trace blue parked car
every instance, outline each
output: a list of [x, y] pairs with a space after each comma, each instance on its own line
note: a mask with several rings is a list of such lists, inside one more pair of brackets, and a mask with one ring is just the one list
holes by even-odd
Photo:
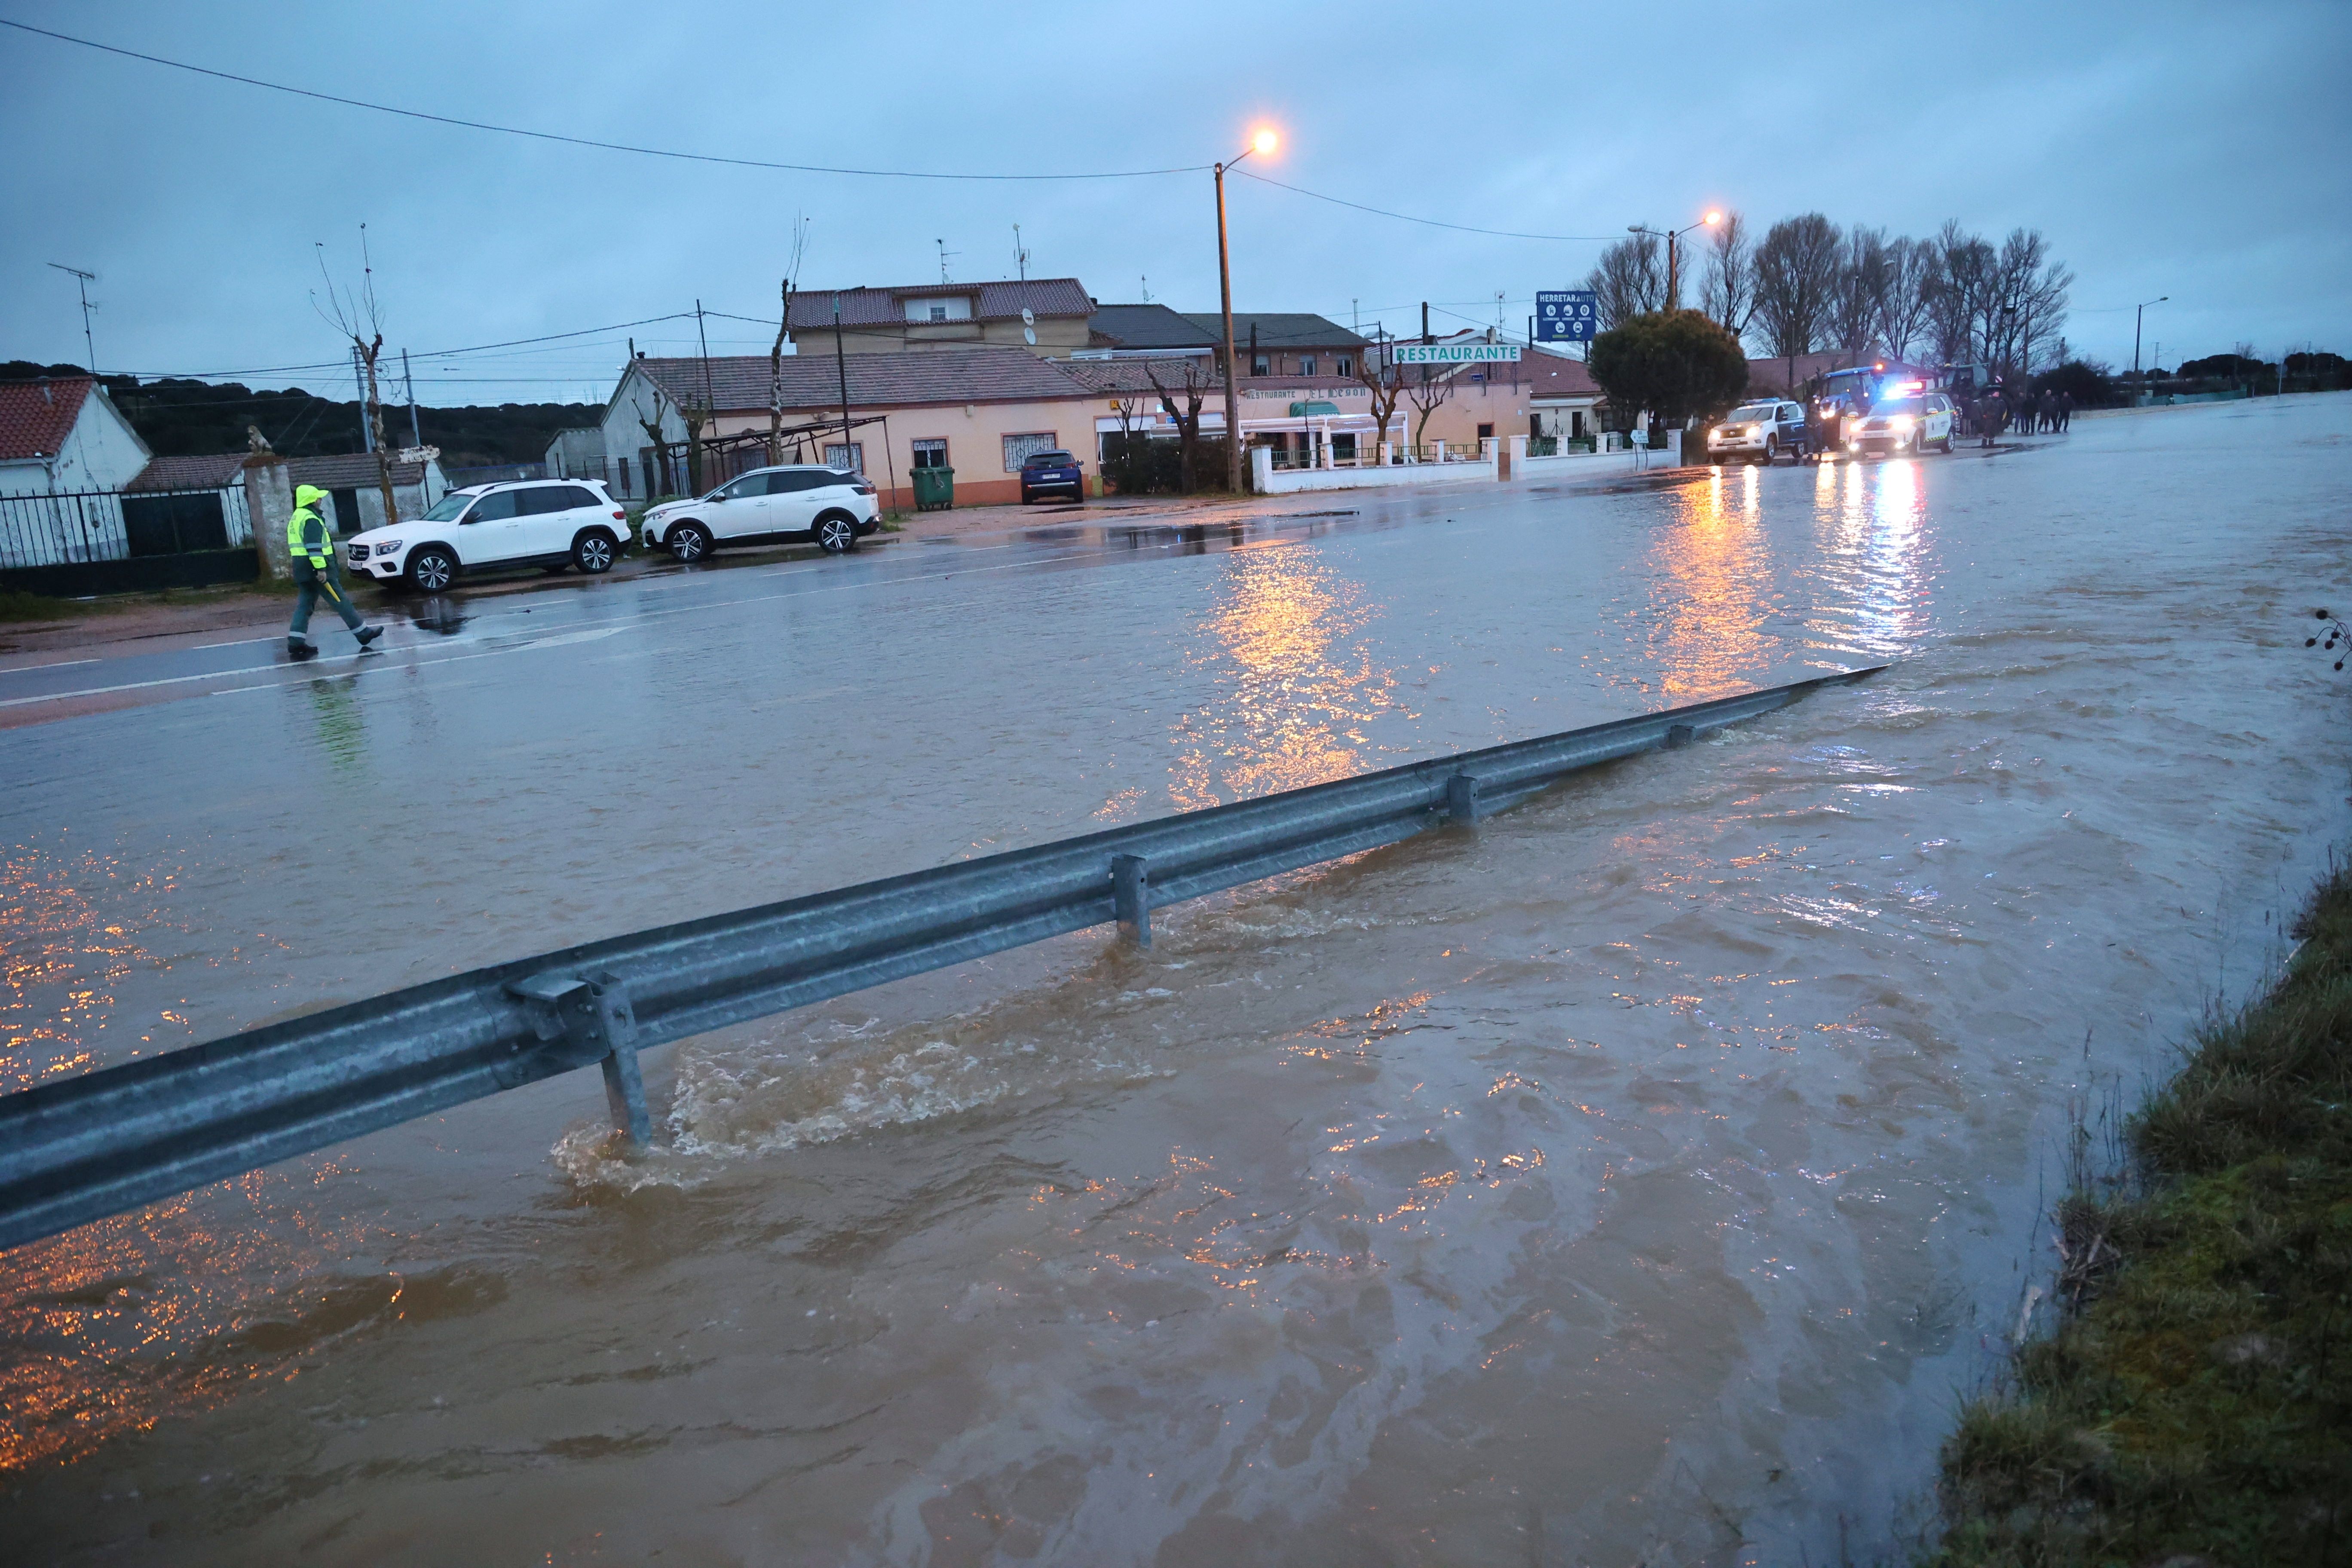
[[1071, 452], [1065, 450], [1048, 450], [1030, 454], [1024, 460], [1020, 474], [1021, 500], [1025, 505], [1041, 494], [1066, 494], [1071, 500], [1083, 500], [1083, 480], [1079, 461]]

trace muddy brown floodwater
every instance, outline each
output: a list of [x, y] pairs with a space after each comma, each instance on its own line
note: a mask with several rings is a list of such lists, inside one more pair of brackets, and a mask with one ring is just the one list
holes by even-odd
[[404, 629], [384, 662], [292, 679], [236, 652], [20, 678], [171, 696], [2, 733], [6, 1079], [21, 1084], [563, 943], [1844, 667], [1895, 667], [1706, 742], [1598, 770], [1492, 820], [1167, 911], [1148, 954], [1093, 932], [679, 1046], [656, 1058], [671, 1109], [654, 1153], [632, 1163], [605, 1147], [593, 1073], [504, 1096], [8, 1254], [0, 1322], [0, 1547], [25, 1563], [1782, 1563], [1885, 1542], [1911, 1517], [1955, 1403], [2015, 1323], [2073, 1100], [2136, 1091], [2209, 1002], [2254, 982], [2289, 905], [2347, 826], [2346, 684], [2304, 647], [2297, 618], [2352, 584], [2343, 396], [2081, 421], [2073, 436], [1997, 455], [1755, 472], [1597, 497], [1496, 485], [1210, 531], [1055, 530], [516, 598]]

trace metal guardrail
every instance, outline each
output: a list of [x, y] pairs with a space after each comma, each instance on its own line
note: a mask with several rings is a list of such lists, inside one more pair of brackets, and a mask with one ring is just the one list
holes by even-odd
[[652, 1131], [637, 1053], [652, 1047], [1116, 920], [1129, 939], [1149, 946], [1151, 910], [1480, 817], [1533, 795], [1570, 773], [1664, 746], [1783, 707], [1817, 687], [1862, 679], [1882, 666], [1474, 752], [521, 959], [0, 1097], [0, 1248], [21, 1244], [233, 1174], [579, 1068], [600, 1065], [615, 1121], [642, 1145]]

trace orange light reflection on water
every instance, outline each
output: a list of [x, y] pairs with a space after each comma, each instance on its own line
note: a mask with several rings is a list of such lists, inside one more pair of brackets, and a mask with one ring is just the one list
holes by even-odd
[[1365, 759], [1364, 722], [1396, 707], [1394, 674], [1375, 659], [1364, 632], [1380, 612], [1363, 601], [1360, 588], [1308, 548], [1287, 546], [1236, 552], [1225, 556], [1212, 610], [1202, 621], [1188, 662], [1212, 674], [1217, 695], [1177, 721], [1172, 739], [1178, 751], [1170, 788], [1178, 806], [1191, 810], [1353, 775], [1379, 763]]
[[1679, 703], [1725, 693], [1769, 661], [1769, 640], [1762, 630], [1774, 611], [1775, 578], [1762, 532], [1759, 469], [1745, 467], [1735, 470], [1715, 469], [1708, 479], [1684, 486], [1675, 496], [1675, 519], [1657, 533], [1651, 552], [1654, 602], [1663, 621], [1652, 639], [1661, 692]]

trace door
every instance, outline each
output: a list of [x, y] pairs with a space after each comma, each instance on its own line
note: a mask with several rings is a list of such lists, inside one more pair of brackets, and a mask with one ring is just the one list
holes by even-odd
[[528, 554], [551, 557], [567, 555], [580, 529], [603, 512], [594, 504], [594, 497], [580, 486], [547, 485], [522, 492], [524, 510], [521, 523], [525, 550]]
[[455, 531], [460, 536], [451, 542], [467, 565], [516, 559], [530, 552], [525, 542], [520, 503], [524, 492], [510, 489], [493, 492], [478, 500]]
[[769, 499], [765, 527], [772, 531], [797, 533], [809, 531], [831, 486], [848, 482], [822, 469], [783, 469], [772, 475], [773, 492]]
[[756, 472], [735, 479], [715, 492], [721, 500], [702, 509], [699, 514], [717, 537], [738, 538], [771, 531], [782, 526], [773, 521], [776, 500], [771, 493], [774, 482], [787, 476], [777, 472]]

